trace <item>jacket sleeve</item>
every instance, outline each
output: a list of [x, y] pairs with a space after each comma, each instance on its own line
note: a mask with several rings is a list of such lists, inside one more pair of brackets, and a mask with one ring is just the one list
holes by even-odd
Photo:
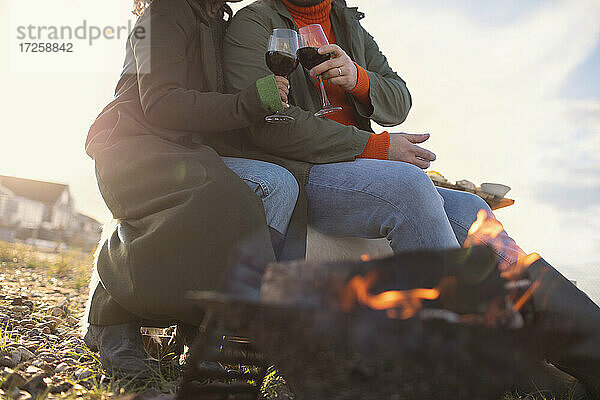
[[[315, 117], [312, 112], [303, 110], [299, 107], [291, 105], [285, 113], [294, 117], [294, 121], [284, 124], [273, 124], [261, 121], [248, 128], [248, 134], [253, 143], [265, 151], [278, 156], [317, 164], [333, 162], [354, 160], [356, 156], [362, 153], [371, 133], [326, 119]], [[268, 40], [272, 27], [251, 9], [245, 8], [237, 13], [228, 30], [224, 43], [225, 77], [229, 91], [237, 93], [258, 77], [269, 73], [264, 59]], [[291, 91], [292, 97], [294, 88], [292, 86]]]
[[362, 66], [366, 69], [370, 82], [370, 90], [369, 94], [371, 102], [371, 106], [363, 104], [358, 101], [354, 102], [359, 113], [363, 117], [371, 119], [380, 125], [388, 127], [401, 124], [407, 117], [412, 104], [411, 96], [407, 88], [406, 84], [389, 65], [387, 60], [380, 50], [373, 37], [362, 27], [362, 26], [358, 26], [363, 36], [365, 45], [365, 55], [366, 65]]
[[[212, 92], [204, 92], [187, 87], [188, 77], [192, 71], [188, 71], [188, 63], [186, 59], [186, 50], [189, 45], [191, 37], [198, 34], [193, 32], [197, 28], [195, 18], [174, 13], [167, 14], [164, 10], [156, 9], [141, 16], [137, 27], [131, 35], [129, 41], [134, 53], [141, 105], [144, 115], [151, 124], [164, 128], [204, 133], [219, 132], [246, 127], [261, 119], [271, 111], [283, 108], [273, 74], [266, 74], [248, 83], [245, 88], [235, 95]], [[202, 57], [208, 62], [213, 62], [214, 56], [207, 54]]]

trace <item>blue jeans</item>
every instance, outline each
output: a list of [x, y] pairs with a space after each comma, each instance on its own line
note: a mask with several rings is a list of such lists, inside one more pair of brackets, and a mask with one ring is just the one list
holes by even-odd
[[235, 173], [246, 182], [251, 189], [261, 198], [264, 206], [268, 225], [282, 234], [285, 235], [288, 226], [298, 198], [299, 188], [296, 180], [292, 174], [286, 169], [278, 165], [260, 161], [247, 159], [227, 157], [221, 157], [225, 164]]
[[[476, 219], [477, 212], [482, 208], [492, 215], [489, 206], [480, 198], [474, 194], [435, 187], [423, 170], [411, 164], [393, 161], [365, 159], [350, 162], [316, 165], [312, 168], [306, 188], [309, 202], [309, 224], [322, 233], [334, 236], [350, 236], [366, 238], [388, 238], [393, 251], [397, 253], [422, 249], [446, 249], [460, 247], [465, 241], [469, 227]], [[504, 230], [496, 240], [500, 240], [503, 246], [492, 246], [500, 259], [513, 263], [522, 251]]]

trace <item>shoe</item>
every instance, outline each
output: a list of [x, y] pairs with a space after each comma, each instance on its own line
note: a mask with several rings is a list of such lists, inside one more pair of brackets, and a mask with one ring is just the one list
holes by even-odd
[[113, 376], [121, 378], [140, 379], [145, 379], [153, 377], [159, 370], [160, 365], [157, 360], [149, 358], [144, 349], [139, 325], [131, 323], [126, 324], [105, 326], [89, 325], [84, 341], [90, 350], [99, 352], [101, 364], [106, 371]]
[[[532, 280], [540, 283], [533, 295], [533, 300], [535, 324], [548, 333], [556, 333], [556, 338], [548, 349], [548, 353], [556, 353], [549, 359], [556, 367], [577, 379], [581, 385], [580, 391], [586, 390], [588, 399], [600, 400], [600, 308], [586, 294], [581, 291], [544, 260], [540, 259], [528, 268], [529, 275]], [[565, 336], [570, 337], [570, 343], [564, 347], [562, 343]], [[561, 347], [557, 354], [555, 347]]]

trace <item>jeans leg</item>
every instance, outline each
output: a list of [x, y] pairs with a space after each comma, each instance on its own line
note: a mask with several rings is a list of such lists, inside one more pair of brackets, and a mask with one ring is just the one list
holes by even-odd
[[352, 162], [317, 165], [313, 166], [306, 189], [309, 201], [309, 224], [323, 233], [335, 236], [351, 236], [367, 238], [379, 238], [386, 237], [395, 253], [421, 249], [438, 249], [457, 248], [459, 245], [444, 211], [442, 198], [426, 174], [416, 166], [406, 163], [380, 160], [360, 159]]
[[250, 186], [262, 200], [265, 210], [268, 225], [283, 235], [285, 234], [297, 201], [299, 190], [298, 183], [292, 174], [287, 170], [281, 166], [261, 161], [247, 159], [227, 157], [222, 157], [224, 163]]
[[[491, 218], [495, 218], [489, 206], [484, 200], [472, 193], [442, 188], [436, 188], [444, 200], [444, 208], [454, 232], [460, 244], [463, 245], [467, 237], [468, 231], [470, 227], [476, 219], [478, 211], [482, 209], [486, 211]], [[508, 234], [504, 229], [492, 242], [483, 237], [477, 237], [494, 250], [500, 259], [506, 261], [511, 264], [517, 261], [518, 257], [525, 256], [524, 252]]]

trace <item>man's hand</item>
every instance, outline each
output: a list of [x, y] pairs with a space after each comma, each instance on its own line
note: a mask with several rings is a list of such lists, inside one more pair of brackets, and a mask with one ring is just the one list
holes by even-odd
[[275, 76], [275, 78], [279, 91], [281, 99], [285, 106], [287, 107], [288, 98], [290, 86], [289, 87], [289, 82], [286, 78], [279, 76]]
[[432, 152], [416, 145], [416, 144], [425, 142], [431, 136], [428, 134], [421, 134], [393, 133], [390, 134], [389, 155], [389, 159], [395, 161], [401, 161], [413, 164], [423, 169], [425, 169], [429, 167], [432, 161], [436, 160], [436, 155]]
[[351, 91], [356, 87], [358, 79], [358, 72], [355, 64], [342, 48], [335, 44], [331, 44], [320, 47], [318, 52], [323, 55], [329, 53], [333, 54], [333, 58], [314, 67], [310, 72], [311, 76], [315, 77], [322, 74], [323, 79], [327, 80], [329, 83], [337, 85], [344, 89], [346, 91]]

